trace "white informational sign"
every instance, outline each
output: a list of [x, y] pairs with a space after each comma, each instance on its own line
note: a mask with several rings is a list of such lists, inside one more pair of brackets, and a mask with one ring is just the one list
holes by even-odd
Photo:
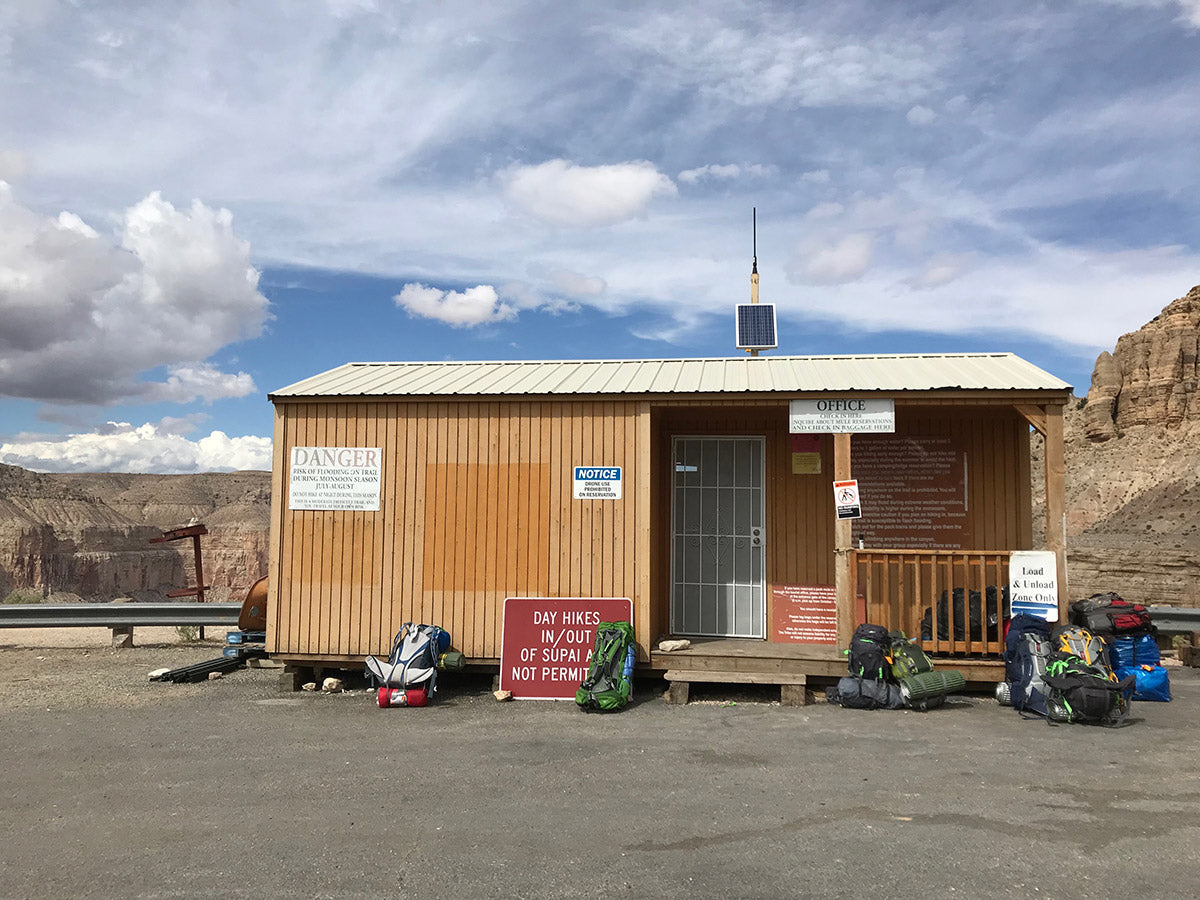
[[1058, 621], [1057, 557], [1053, 551], [1017, 551], [1010, 554], [1009, 577], [1010, 614], [1014, 616], [1022, 612], [1051, 622]]
[[846, 397], [829, 397], [817, 399], [791, 400], [789, 407], [789, 433], [893, 433], [895, 429], [894, 401], [890, 399]]
[[290, 510], [325, 510], [378, 511], [380, 507], [382, 456], [380, 447], [294, 447], [291, 452], [288, 489]]
[[852, 519], [861, 517], [861, 510], [857, 480], [847, 480], [833, 482], [837, 519]]
[[573, 499], [622, 499], [622, 467], [575, 466], [573, 478]]

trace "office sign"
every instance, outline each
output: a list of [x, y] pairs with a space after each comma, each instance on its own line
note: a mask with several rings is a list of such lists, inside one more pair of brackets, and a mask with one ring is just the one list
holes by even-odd
[[618, 466], [575, 466], [573, 472], [573, 499], [622, 499], [622, 468]]
[[890, 399], [833, 396], [816, 399], [791, 400], [789, 406], [789, 432], [794, 433], [891, 433], [895, 431], [894, 401]]

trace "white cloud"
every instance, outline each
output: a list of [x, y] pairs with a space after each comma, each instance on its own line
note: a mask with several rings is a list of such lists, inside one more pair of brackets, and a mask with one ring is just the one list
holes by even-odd
[[679, 180], [685, 183], [694, 184], [704, 180], [732, 180], [743, 176], [755, 178], [769, 177], [777, 174], [778, 170], [775, 166], [759, 164], [748, 164], [744, 165], [732, 164], [711, 164], [700, 167], [681, 171], [678, 176]]
[[677, 191], [674, 183], [651, 163], [642, 161], [596, 166], [580, 166], [563, 159], [554, 159], [538, 165], [511, 167], [499, 173], [500, 182], [509, 201], [531, 216], [552, 224], [591, 227], [615, 224], [637, 216], [657, 196], [674, 196]]
[[605, 293], [607, 286], [603, 278], [592, 276], [586, 276], [576, 272], [562, 269], [557, 269], [550, 272], [548, 276], [555, 288], [568, 295], [579, 298], [595, 298]]
[[803, 172], [800, 177], [800, 181], [809, 183], [824, 184], [829, 183], [830, 179], [830, 172], [826, 169], [815, 170]]
[[441, 290], [418, 283], [411, 283], [404, 286], [401, 292], [393, 297], [395, 303], [414, 317], [435, 319], [457, 327], [469, 327], [516, 318], [516, 308], [500, 301], [496, 289], [489, 285], [479, 285], [460, 292]]
[[939, 287], [959, 278], [970, 268], [974, 261], [973, 254], [947, 254], [943, 253], [936, 255], [915, 275], [905, 281], [913, 289], [925, 289]]
[[922, 126], [930, 124], [936, 119], [936, 113], [931, 109], [922, 105], [917, 105], [910, 108], [905, 117], [909, 123], [915, 126]]
[[858, 280], [870, 267], [874, 245], [873, 236], [863, 233], [848, 234], [837, 240], [798, 251], [797, 262], [805, 280], [820, 284], [838, 284]]
[[219, 430], [197, 440], [190, 440], [180, 434], [175, 420], [165, 420], [160, 426], [148, 423], [135, 427], [128, 423], [111, 423], [93, 433], [74, 434], [59, 438], [19, 437], [10, 442], [0, 443], [0, 462], [42, 472], [120, 472], [166, 474], [246, 470], [271, 470], [271, 439], [251, 436], [231, 437]]
[[[70, 211], [47, 219], [18, 204], [6, 184], [0, 183], [0, 395], [61, 403], [110, 404], [124, 400], [155, 399], [187, 400], [242, 396], [254, 387], [247, 374], [227, 375], [202, 361], [228, 343], [259, 335], [268, 316], [267, 300], [257, 289], [257, 273], [249, 264], [249, 246], [233, 234], [231, 214], [194, 201], [188, 212], [178, 211], [155, 192], [124, 212], [113, 239], [105, 238]], [[160, 366], [171, 367], [172, 377], [164, 384], [141, 380], [140, 374]]]

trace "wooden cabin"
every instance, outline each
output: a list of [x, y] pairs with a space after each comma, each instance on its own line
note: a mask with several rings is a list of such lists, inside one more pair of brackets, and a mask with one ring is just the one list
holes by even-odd
[[[755, 680], [754, 673], [838, 674], [852, 629], [864, 619], [904, 630], [977, 680], [995, 678], [1010, 552], [1043, 548], [1057, 554], [1059, 607], [1066, 603], [1062, 414], [1071, 386], [1010, 353], [658, 360], [350, 363], [271, 393], [275, 411], [267, 648], [273, 656], [296, 665], [357, 667], [367, 654], [386, 654], [397, 628], [408, 620], [440, 624], [472, 663], [498, 665], [505, 597], [630, 597], [643, 665], [679, 670], [678, 658], [655, 650], [663, 636], [691, 637], [687, 669], [712, 671], [714, 680]], [[1046, 547], [1033, 548], [1030, 428], [1045, 436]], [[619, 470], [619, 496], [577, 497], [576, 467]], [[857, 481], [861, 518], [839, 518], [833, 482]], [[313, 488], [322, 465], [335, 467], [343, 481]]]

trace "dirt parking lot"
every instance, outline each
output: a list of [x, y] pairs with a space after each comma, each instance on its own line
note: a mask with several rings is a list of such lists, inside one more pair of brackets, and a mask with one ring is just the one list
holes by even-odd
[[276, 670], [242, 670], [217, 681], [188, 685], [148, 682], [149, 670], [215, 657], [220, 647], [164, 643], [119, 651], [100, 646], [32, 647], [0, 637], [0, 746], [5, 790], [0, 799], [0, 897], [272, 898], [689, 897], [1196, 897], [1200, 834], [1200, 776], [1195, 763], [1200, 727], [1200, 670], [1172, 669], [1173, 703], [1136, 705], [1134, 726], [1111, 730], [1028, 722], [984, 697], [963, 698], [936, 712], [854, 712], [821, 704], [787, 709], [751, 693], [713, 690], [704, 702], [676, 708], [660, 701], [661, 685], [641, 680], [635, 704], [614, 715], [586, 715], [561, 702], [494, 702], [488, 678], [443, 678], [436, 704], [424, 709], [378, 709], [366, 690], [333, 695], [279, 693]]

